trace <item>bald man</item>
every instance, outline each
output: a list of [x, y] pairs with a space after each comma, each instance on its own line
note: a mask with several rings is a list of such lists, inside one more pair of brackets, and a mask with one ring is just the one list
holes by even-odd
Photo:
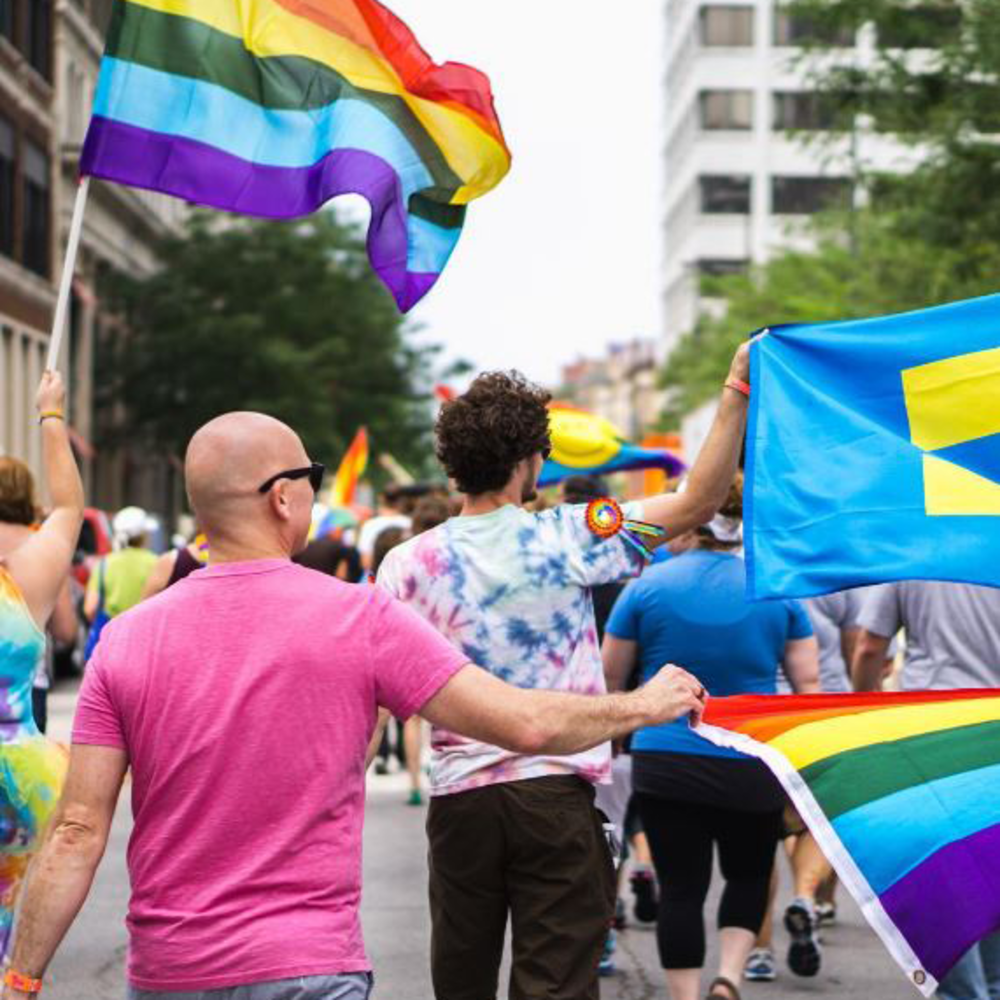
[[366, 751], [381, 707], [404, 719], [417, 713], [447, 730], [520, 752], [572, 754], [643, 727], [702, 712], [704, 693], [695, 678], [671, 667], [633, 694], [597, 697], [518, 690], [474, 666], [422, 619], [378, 589], [353, 586], [293, 564], [290, 559], [306, 542], [314, 496], [323, 475], [292, 430], [267, 416], [247, 413], [222, 416], [199, 431], [189, 446], [185, 470], [191, 504], [209, 539], [210, 566], [115, 620], [104, 631], [81, 690], [66, 790], [24, 898], [13, 954], [8, 999], [29, 997], [84, 902], [105, 846], [125, 772], [132, 767], [134, 827], [128, 857], [131, 880], [129, 976], [131, 1000], [198, 998], [254, 1000], [360, 1000], [371, 995], [371, 977], [358, 919]]

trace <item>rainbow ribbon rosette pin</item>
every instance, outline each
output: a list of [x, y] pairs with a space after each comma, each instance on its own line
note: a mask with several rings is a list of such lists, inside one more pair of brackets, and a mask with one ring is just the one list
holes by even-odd
[[626, 518], [625, 514], [620, 504], [614, 498], [600, 498], [590, 502], [586, 510], [586, 524], [591, 533], [602, 539], [608, 539], [619, 535], [646, 559], [651, 559], [651, 554], [647, 545], [643, 540], [647, 538], [656, 541], [664, 537], [665, 533], [662, 528], [645, 522]]

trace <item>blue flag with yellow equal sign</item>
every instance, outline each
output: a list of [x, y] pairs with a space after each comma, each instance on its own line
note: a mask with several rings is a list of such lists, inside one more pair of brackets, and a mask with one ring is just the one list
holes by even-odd
[[889, 580], [928, 579], [1000, 586], [1000, 294], [895, 316], [831, 323], [775, 327], [752, 347], [752, 393], [747, 458], [746, 549], [750, 598], [805, 597]]

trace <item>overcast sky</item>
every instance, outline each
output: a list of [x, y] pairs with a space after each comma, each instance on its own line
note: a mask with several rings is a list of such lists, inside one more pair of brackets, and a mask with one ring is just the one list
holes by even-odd
[[470, 62], [490, 75], [500, 116], [514, 160], [513, 171], [496, 191], [472, 204], [460, 245], [438, 286], [412, 315], [427, 326], [427, 336], [446, 345], [450, 357], [465, 357], [481, 368], [518, 367], [537, 380], [555, 383], [561, 366], [581, 354], [600, 353], [610, 341], [660, 334], [658, 274], [661, 254], [659, 239], [662, 2], [658, 0], [627, 0], [613, 5], [597, 0], [389, 0], [389, 6], [408, 23], [436, 61]]

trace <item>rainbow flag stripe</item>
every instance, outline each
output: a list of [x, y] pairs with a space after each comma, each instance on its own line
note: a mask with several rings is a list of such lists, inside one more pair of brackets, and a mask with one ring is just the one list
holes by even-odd
[[494, 107], [489, 80], [477, 70], [454, 62], [436, 66], [407, 27], [376, 0], [116, 0], [81, 164], [81, 173], [161, 192], [220, 209], [263, 217], [291, 218], [309, 214], [337, 195], [351, 193], [365, 197], [373, 207], [367, 247], [373, 265], [405, 312], [432, 288], [458, 242], [468, 203], [495, 188], [509, 171], [511, 160]]
[[329, 500], [331, 506], [344, 507], [354, 502], [358, 484], [367, 467], [369, 459], [369, 445], [367, 429], [362, 427], [358, 431], [343, 458], [337, 471], [330, 489]]
[[1000, 925], [1000, 689], [924, 693], [713, 698], [698, 733], [720, 745], [733, 747], [764, 760], [779, 779], [877, 933], [916, 986], [928, 997], [966, 950]]

